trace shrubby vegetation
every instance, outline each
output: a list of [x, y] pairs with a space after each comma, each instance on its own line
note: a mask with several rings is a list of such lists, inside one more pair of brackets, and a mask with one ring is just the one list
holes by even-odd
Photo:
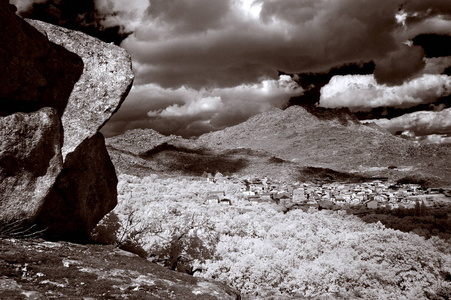
[[406, 232], [413, 232], [426, 238], [430, 238], [432, 236], [437, 236], [451, 242], [451, 207], [427, 207], [423, 204], [418, 204], [418, 202], [416, 207], [411, 209], [401, 208], [391, 210], [391, 209], [380, 208], [375, 210], [367, 210], [359, 215], [362, 220], [369, 223], [381, 222], [384, 226]]
[[[238, 199], [237, 186], [227, 182], [212, 186], [203, 181], [186, 179], [182, 180], [163, 179], [156, 176], [141, 178], [120, 174], [119, 195], [119, 204], [114, 211], [103, 220], [96, 233], [98, 239], [115, 243], [119, 246], [130, 245], [147, 258], [171, 269], [222, 281], [238, 289], [247, 297], [268, 298], [329, 296], [333, 298], [390, 299], [448, 299], [451, 295], [451, 251], [448, 243], [436, 236], [427, 240], [418, 235], [385, 228], [380, 222], [368, 224], [354, 216], [339, 212], [324, 211], [316, 212], [290, 211], [284, 214], [273, 206], [254, 206], [245, 213], [236, 208], [245, 207], [245, 202]], [[204, 197], [209, 190], [225, 190], [234, 199], [234, 207], [208, 206], [202, 205]]]

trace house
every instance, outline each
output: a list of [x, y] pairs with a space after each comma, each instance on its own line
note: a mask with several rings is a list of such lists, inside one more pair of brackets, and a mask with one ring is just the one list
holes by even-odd
[[305, 195], [305, 190], [302, 188], [298, 188], [293, 190], [293, 202], [298, 203], [306, 201], [307, 199]]
[[291, 201], [292, 199], [291, 195], [288, 193], [284, 192], [280, 193], [280, 192], [274, 197], [282, 200], [283, 199], [287, 199]]
[[220, 199], [220, 204], [224, 206], [231, 206], [232, 204], [231, 200], [227, 199], [222, 199], [221, 201]]
[[225, 194], [225, 192], [223, 191], [209, 191], [211, 192], [207, 192], [206, 199], [206, 203], [209, 204], [217, 204], [221, 201], [220, 200], [224, 198]]
[[262, 193], [261, 195], [260, 193], [260, 199], [263, 200], [261, 201], [272, 202], [273, 198], [273, 195], [270, 193]]
[[286, 195], [281, 195], [283, 196], [277, 196], [276, 201], [276, 203], [281, 205], [285, 206], [290, 204], [292, 199], [290, 199], [292, 198]]
[[255, 192], [251, 191], [243, 191], [243, 195], [246, 196], [251, 196], [255, 195]]
[[250, 195], [252, 196], [248, 196], [247, 198], [249, 202], [254, 203], [259, 203], [260, 201], [260, 196], [256, 195]]
[[379, 202], [375, 200], [371, 200], [365, 203], [368, 209], [377, 209], [379, 206]]
[[218, 204], [220, 200], [216, 197], [211, 197], [206, 199], [206, 204], [210, 204], [208, 205], [214, 204]]

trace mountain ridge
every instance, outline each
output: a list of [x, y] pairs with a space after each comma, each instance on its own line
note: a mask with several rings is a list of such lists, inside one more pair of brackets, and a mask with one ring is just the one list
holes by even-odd
[[[321, 119], [299, 106], [293, 106], [283, 110], [275, 110], [252, 117], [247, 121], [220, 131], [210, 133], [200, 136], [198, 141], [212, 146], [220, 144], [226, 148], [243, 147], [253, 149], [257, 148], [269, 151], [285, 159], [297, 161], [305, 165], [318, 164], [331, 164], [337, 167], [344, 167], [334, 163], [336, 156], [348, 157], [350, 161], [369, 165], [373, 164], [382, 165], [381, 159], [390, 157], [379, 157], [375, 160], [368, 158], [366, 153], [362, 153], [361, 149], [368, 148], [375, 154], [381, 154], [382, 150], [389, 151], [393, 154], [399, 153], [399, 149], [390, 149], [396, 147], [405, 152], [413, 144], [402, 139], [363, 125], [351, 119], [347, 125], [343, 125], [343, 121], [338, 118]], [[364, 147], [364, 143], [368, 143], [370, 146]]]
[[[322, 111], [318, 114], [299, 106], [293, 106], [284, 110], [273, 109], [252, 117], [243, 123], [218, 131], [207, 133], [195, 139], [186, 139], [176, 136], [164, 136], [151, 129], [130, 130], [123, 135], [107, 139], [108, 150], [119, 171], [142, 175], [141, 171], [156, 172], [163, 174], [200, 176], [203, 172], [212, 173], [219, 172], [228, 175], [246, 176], [252, 174], [262, 177], [280, 177], [284, 180], [329, 180], [334, 171], [342, 175], [331, 178], [349, 178], [353, 180], [366, 177], [386, 177], [395, 180], [409, 176], [430, 182], [436, 186], [451, 185], [451, 167], [448, 161], [451, 153], [451, 145], [420, 145], [393, 135], [379, 128], [362, 124], [345, 111]], [[129, 151], [129, 157], [125, 159], [122, 151]], [[319, 170], [315, 177], [312, 170]], [[142, 168], [135, 172], [132, 168]]]

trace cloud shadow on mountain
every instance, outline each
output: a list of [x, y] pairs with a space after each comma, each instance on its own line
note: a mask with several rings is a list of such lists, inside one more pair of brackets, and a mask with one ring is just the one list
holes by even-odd
[[179, 172], [185, 175], [196, 176], [200, 176], [206, 173], [214, 174], [219, 172], [225, 175], [230, 175], [238, 172], [249, 164], [248, 160], [239, 155], [235, 155], [226, 153], [219, 153], [203, 148], [189, 148], [182, 146], [177, 146], [166, 142], [138, 155], [142, 158], [147, 160], [151, 160], [162, 166], [169, 172]]

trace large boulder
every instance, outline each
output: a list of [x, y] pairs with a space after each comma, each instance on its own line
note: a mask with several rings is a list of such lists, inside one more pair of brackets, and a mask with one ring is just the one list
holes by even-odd
[[67, 155], [63, 170], [58, 177], [53, 188], [45, 200], [45, 204], [36, 221], [40, 229], [44, 229], [47, 237], [64, 237], [75, 240], [88, 237], [90, 232], [103, 217], [117, 205], [117, 179], [114, 167], [107, 152], [104, 139], [102, 133], [97, 133], [96, 135], [86, 140], [76, 148], [74, 152]]
[[[103, 137], [98, 131], [119, 107], [130, 90], [134, 76], [131, 69], [131, 59], [124, 49], [103, 42], [85, 34], [38, 21], [28, 20], [28, 23], [15, 15], [15, 8], [4, 0], [0, 0], [0, 116], [8, 116], [3, 119], [5, 125], [0, 128], [0, 163], [0, 201], [0, 224], [25, 219], [27, 223], [33, 220], [46, 231], [47, 235], [70, 239], [86, 236], [99, 220], [117, 204], [117, 177], [105, 146]], [[18, 111], [25, 112], [37, 111], [43, 107], [52, 107], [31, 115], [14, 114]]]
[[37, 112], [31, 113], [17, 113], [4, 117], [0, 117], [0, 223], [11, 223], [15, 222], [30, 223], [34, 220], [44, 204], [44, 199], [49, 193], [58, 175], [62, 169], [61, 145], [62, 139], [60, 121], [56, 111], [51, 108], [43, 108]]
[[104, 215], [114, 208], [117, 202], [117, 179], [114, 167], [106, 150], [103, 137], [98, 131], [120, 106], [131, 88], [134, 76], [131, 67], [131, 58], [125, 50], [112, 44], [107, 44], [97, 39], [80, 32], [70, 30], [35, 20], [27, 20], [30, 24], [47, 36], [49, 40], [69, 50], [74, 52], [82, 58], [84, 69], [80, 78], [75, 85], [61, 118], [64, 132], [64, 140], [62, 150], [64, 164], [63, 170], [50, 194], [46, 197], [44, 207], [36, 221], [40, 228], [46, 228], [46, 235], [74, 239], [81, 239], [89, 236], [90, 232]]
[[83, 72], [83, 63], [80, 57], [64, 48], [51, 42], [41, 33], [15, 14], [15, 7], [4, 0], [0, 0], [0, 116], [18, 112], [32, 112], [48, 106], [54, 107], [61, 117], [75, 83]]
[[82, 58], [84, 65], [83, 73], [75, 85], [63, 114], [62, 121], [64, 131], [63, 158], [85, 140], [95, 135], [99, 130], [119, 108], [131, 88], [134, 76], [132, 70], [131, 59], [128, 53], [124, 49], [114, 45], [105, 43], [95, 38], [80, 32], [71, 30], [36, 20], [26, 20], [33, 26], [47, 36], [49, 40], [77, 54]]

